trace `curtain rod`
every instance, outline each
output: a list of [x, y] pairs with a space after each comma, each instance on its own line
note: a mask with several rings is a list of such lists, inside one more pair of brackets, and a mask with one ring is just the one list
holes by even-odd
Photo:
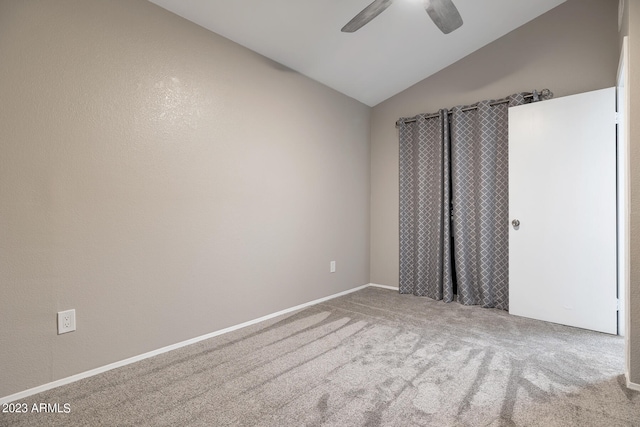
[[[553, 97], [553, 93], [551, 93], [548, 89], [544, 89], [539, 92], [535, 90], [531, 93], [524, 94], [524, 99], [534, 98], [534, 102], [539, 101], [540, 98], [545, 99], [549, 99]], [[496, 101], [488, 104], [491, 106], [494, 106], [504, 104], [509, 102], [509, 99], [503, 99], [505, 100]], [[416, 121], [416, 118], [409, 118], [411, 119], [399, 120], [395, 123], [397, 125], [401, 123], [411, 123]], [[461, 109], [461, 112], [464, 112], [474, 110], [478, 108], [477, 104]], [[428, 115], [423, 118], [427, 119], [439, 117], [439, 113], [433, 113], [435, 114]], [[447, 115], [451, 115], [454, 112], [448, 111]]]

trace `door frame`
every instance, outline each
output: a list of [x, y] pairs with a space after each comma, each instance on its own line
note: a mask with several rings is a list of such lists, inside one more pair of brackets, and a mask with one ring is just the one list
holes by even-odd
[[630, 350], [627, 329], [630, 324], [629, 295], [630, 271], [629, 264], [630, 258], [629, 235], [630, 214], [629, 199], [630, 182], [629, 169], [629, 127], [630, 123], [629, 118], [629, 76], [628, 69], [629, 59], [628, 37], [624, 36], [620, 56], [616, 82], [617, 94], [617, 158], [618, 168], [622, 168], [622, 176], [618, 175], [619, 179], [617, 188], [618, 226], [618, 294], [620, 305], [619, 318], [624, 324], [618, 334], [625, 335], [625, 374], [627, 385], [629, 384], [630, 360]]

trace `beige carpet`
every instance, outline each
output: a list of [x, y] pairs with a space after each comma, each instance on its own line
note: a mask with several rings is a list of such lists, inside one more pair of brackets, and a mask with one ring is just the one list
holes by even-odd
[[207, 426], [451, 426], [640, 426], [640, 394], [623, 387], [623, 338], [516, 317], [502, 311], [437, 302], [378, 288], [368, 288], [306, 309], [24, 399], [30, 410], [34, 403], [69, 403], [70, 413], [0, 414], [0, 426], [198, 425]]

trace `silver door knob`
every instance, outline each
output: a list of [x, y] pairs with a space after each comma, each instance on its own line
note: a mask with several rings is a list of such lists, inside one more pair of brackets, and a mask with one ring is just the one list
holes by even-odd
[[513, 227], [518, 227], [520, 225], [520, 221], [516, 219], [515, 218], [512, 222]]

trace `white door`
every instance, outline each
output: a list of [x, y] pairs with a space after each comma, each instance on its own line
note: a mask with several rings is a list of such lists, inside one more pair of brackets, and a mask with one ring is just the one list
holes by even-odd
[[[601, 90], [509, 108], [509, 213], [511, 221], [509, 239], [509, 313], [516, 315], [614, 334], [617, 330], [616, 295], [616, 167], [615, 88]], [[519, 221], [519, 226], [514, 226], [512, 221]]]

